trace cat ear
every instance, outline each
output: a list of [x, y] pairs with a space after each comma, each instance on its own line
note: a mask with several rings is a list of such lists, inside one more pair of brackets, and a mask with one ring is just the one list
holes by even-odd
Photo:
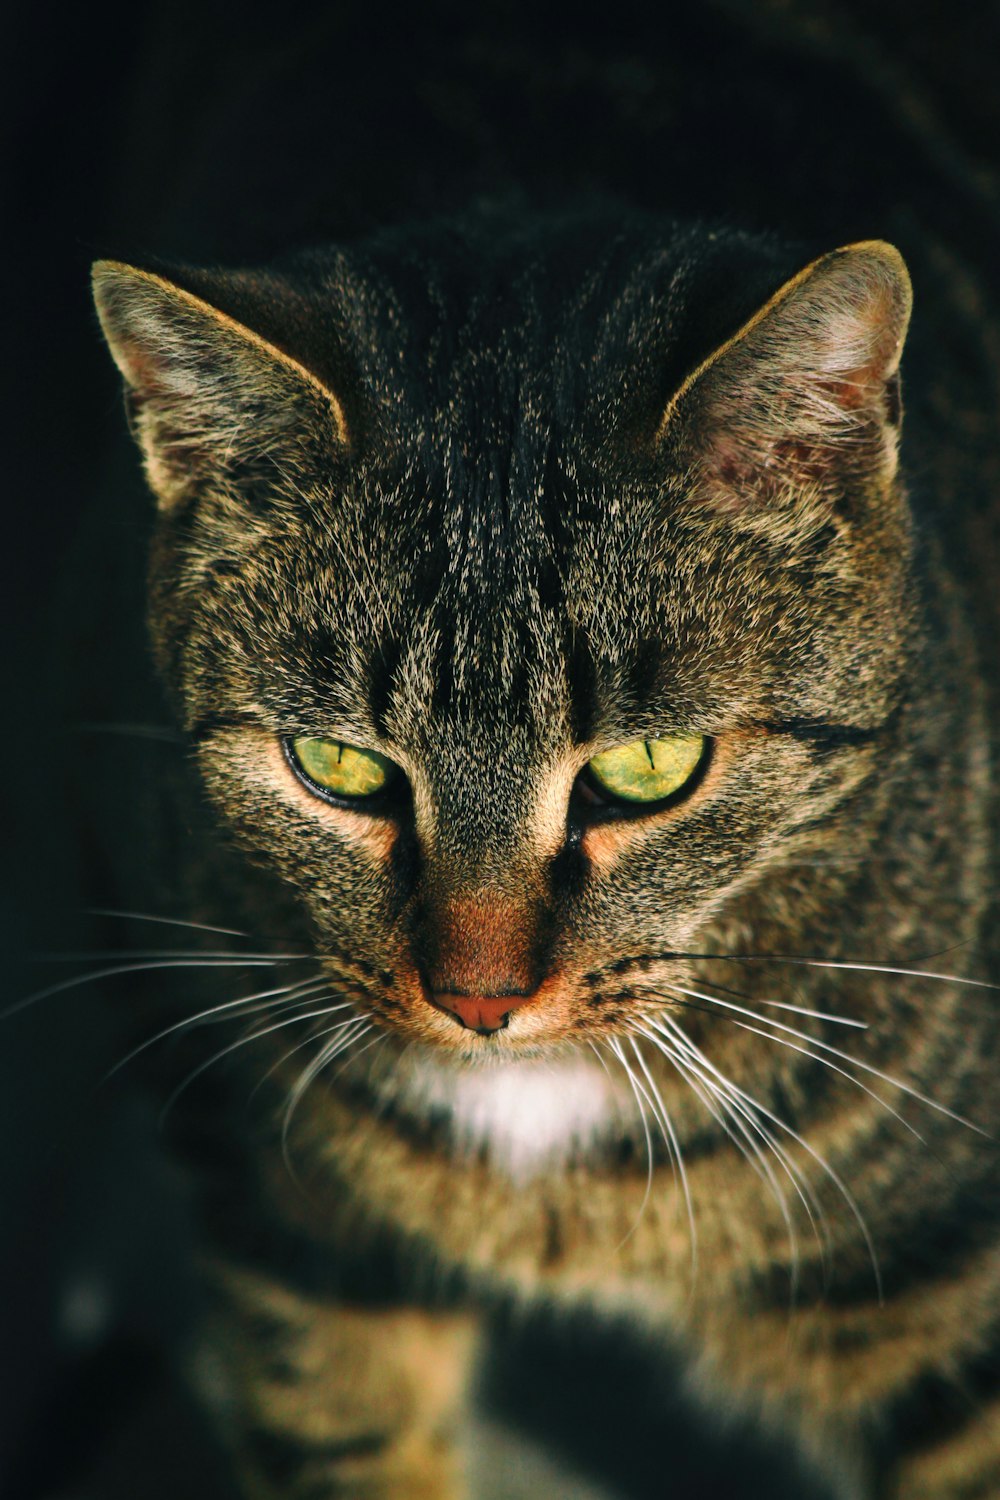
[[94, 298], [105, 337], [126, 386], [132, 429], [143, 453], [148, 481], [163, 507], [170, 508], [210, 484], [223, 482], [247, 465], [270, 465], [275, 478], [305, 469], [319, 444], [346, 446], [349, 437], [342, 407], [335, 396], [320, 380], [289, 355], [223, 311], [158, 274], [111, 261], [99, 261], [93, 268]]
[[900, 412], [898, 367], [912, 302], [909, 276], [900, 253], [882, 241], [855, 243], [816, 260], [783, 286], [754, 317], [689, 376], [667, 407], [659, 435], [690, 479], [693, 497], [733, 516], [761, 519], [810, 510], [817, 521], [832, 499], [860, 486], [884, 485], [895, 473]]

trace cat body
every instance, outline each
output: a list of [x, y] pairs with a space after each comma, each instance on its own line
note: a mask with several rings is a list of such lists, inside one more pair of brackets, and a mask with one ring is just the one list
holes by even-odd
[[[918, 290], [911, 355], [898, 370], [912, 302], [907, 266], [884, 241], [809, 244], [589, 198], [561, 211], [499, 203], [346, 239], [248, 272], [99, 262], [94, 291], [157, 504], [148, 613], [158, 670], [191, 755], [143, 793], [149, 832], [121, 856], [124, 884], [156, 865], [190, 920], [244, 933], [275, 976], [237, 1004], [195, 979], [162, 1015], [199, 1070], [208, 1058], [189, 1016], [233, 1020], [237, 1038], [176, 1109], [174, 1131], [198, 1188], [212, 1306], [199, 1367], [250, 1495], [460, 1495], [458, 1427], [476, 1356], [478, 1313], [497, 1304], [587, 1306], [681, 1347], [700, 1395], [787, 1433], [843, 1496], [984, 1497], [1000, 1486], [1000, 1326], [996, 970], [996, 362], [989, 301], [961, 258], [929, 233], [902, 236]], [[639, 745], [697, 746], [697, 761], [676, 787], [646, 804], [602, 790], [600, 758]], [[370, 800], [315, 783], [300, 756], [314, 744], [357, 748], [385, 779]], [[158, 1088], [177, 1084], [177, 1057], [142, 1053]], [[152, 1001], [135, 1020], [136, 1047], [156, 1028]]]
[[[175, 5], [144, 17], [105, 193], [113, 202], [95, 291], [155, 503], [117, 465], [53, 613], [58, 651], [24, 726], [48, 723], [57, 696], [74, 736], [16, 735], [27, 867], [37, 863], [37, 817], [68, 770], [83, 868], [78, 907], [138, 912], [159, 940], [120, 956], [129, 915], [92, 918], [115, 1017], [117, 1078], [144, 1082], [192, 1188], [207, 1302], [192, 1371], [247, 1497], [462, 1497], [466, 1411], [498, 1319], [584, 1319], [679, 1359], [705, 1423], [705, 1474], [656, 1430], [649, 1493], [713, 1493], [709, 1460], [741, 1423], [799, 1454], [791, 1494], [979, 1500], [1000, 1493], [997, 846], [1000, 321], [988, 23], [971, 19], [828, 1], [617, 8], [614, 17], [486, 4], [458, 23], [448, 0], [431, 0], [412, 31], [347, 3], [269, 24]], [[697, 762], [652, 806], [607, 794], [594, 768], [637, 745], [696, 746]], [[388, 778], [376, 805], [325, 794], [296, 757], [306, 743], [355, 747]], [[573, 1442], [601, 1426], [627, 1452], [614, 1361], [594, 1367]], [[778, 1494], [761, 1461], [727, 1465], [723, 1494]], [[46, 843], [66, 884], [76, 862]], [[142, 733], [75, 733], [107, 723]]]

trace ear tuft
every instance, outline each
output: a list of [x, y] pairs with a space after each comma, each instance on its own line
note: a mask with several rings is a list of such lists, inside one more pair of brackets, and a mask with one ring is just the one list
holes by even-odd
[[882, 241], [852, 245], [818, 259], [784, 285], [744, 327], [692, 373], [670, 403], [661, 426], [661, 439], [689, 461], [697, 499], [706, 499], [731, 514], [778, 503], [788, 510], [796, 492], [828, 496], [859, 480], [886, 482], [895, 473], [899, 418], [898, 368], [911, 308], [910, 281], [900, 252]]
[[166, 508], [213, 484], [224, 483], [243, 463], [270, 461], [275, 472], [303, 467], [306, 446], [327, 440], [341, 446], [347, 443], [346, 421], [338, 399], [298, 361], [213, 305], [159, 274], [107, 260], [95, 263], [92, 274], [95, 303], [106, 341], [127, 388], [135, 435], [142, 450], [150, 485]]

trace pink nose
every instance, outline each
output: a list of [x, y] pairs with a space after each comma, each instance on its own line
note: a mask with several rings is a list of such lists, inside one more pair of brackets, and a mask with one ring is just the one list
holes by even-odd
[[437, 1007], [454, 1015], [465, 1027], [481, 1034], [494, 1032], [504, 1028], [510, 1013], [527, 1002], [532, 996], [518, 994], [496, 995], [469, 995], [450, 992], [443, 992], [433, 995], [433, 1002]]

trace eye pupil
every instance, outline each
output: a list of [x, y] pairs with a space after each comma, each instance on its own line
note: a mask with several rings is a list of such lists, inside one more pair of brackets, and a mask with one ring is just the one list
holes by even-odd
[[604, 752], [592, 758], [587, 769], [598, 790], [611, 800], [632, 804], [659, 802], [683, 789], [694, 776], [702, 762], [706, 744], [705, 736], [695, 735], [652, 740], [637, 740]]

